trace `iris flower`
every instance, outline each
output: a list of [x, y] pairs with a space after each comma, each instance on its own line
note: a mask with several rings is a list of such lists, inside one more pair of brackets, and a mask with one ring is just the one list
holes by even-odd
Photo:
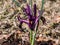
[[[27, 3], [27, 7], [25, 8], [24, 8], [23, 12], [27, 13], [26, 14], [27, 17], [28, 15], [28, 20], [23, 19], [19, 16], [18, 15], [18, 19], [22, 25], [22, 23], [24, 23], [28, 24], [29, 28], [32, 30], [34, 30], [37, 23], [40, 15], [40, 11], [37, 12], [39, 13], [37, 17], [37, 14], [36, 16], [37, 10], [36, 4], [34, 4], [33, 11], [31, 9], [29, 5]], [[33, 13], [32, 14], [32, 12], [33, 12]]]

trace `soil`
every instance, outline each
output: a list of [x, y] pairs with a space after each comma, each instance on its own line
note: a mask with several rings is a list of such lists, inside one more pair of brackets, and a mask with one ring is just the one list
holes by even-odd
[[[22, 10], [24, 9], [22, 8], [27, 6], [26, 5], [28, 2], [30, 5], [30, 1], [28, 0], [0, 0], [0, 45], [30, 45], [29, 38], [29, 32], [30, 30], [27, 24], [23, 23], [22, 25], [22, 29], [21, 30], [20, 23], [17, 18], [18, 15], [22, 17], [20, 18], [27, 19], [27, 16], [25, 16], [25, 12], [24, 14]], [[38, 31], [37, 31], [34, 45], [60, 45], [60, 0], [44, 0], [44, 8], [43, 6], [44, 10], [43, 8], [44, 12], [39, 22], [39, 24]], [[43, 0], [37, 0], [39, 1], [35, 0], [37, 1], [33, 0], [32, 0], [32, 4], [34, 4], [35, 1], [37, 5], [37, 10], [40, 9], [41, 11], [41, 4], [42, 6], [41, 1]], [[37, 14], [38, 16], [38, 13]]]

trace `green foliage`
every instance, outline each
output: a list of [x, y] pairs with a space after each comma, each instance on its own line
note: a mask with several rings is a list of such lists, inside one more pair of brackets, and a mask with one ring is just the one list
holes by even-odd
[[20, 4], [20, 3], [15, 0], [12, 1], [15, 2], [15, 3], [19, 8]]

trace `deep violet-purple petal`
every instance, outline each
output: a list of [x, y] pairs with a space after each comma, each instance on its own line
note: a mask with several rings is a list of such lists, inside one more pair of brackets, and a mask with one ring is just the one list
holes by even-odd
[[27, 24], [29, 24], [29, 21], [21, 18], [22, 17], [18, 16], [18, 20], [23, 23], [23, 22]]
[[27, 3], [27, 8], [25, 8], [24, 7], [23, 12], [25, 12], [29, 19], [32, 17], [32, 12], [29, 5]]
[[34, 4], [34, 15], [36, 19], [36, 4]]
[[29, 16], [32, 16], [32, 12], [30, 7], [27, 3], [27, 10], [26, 10]]

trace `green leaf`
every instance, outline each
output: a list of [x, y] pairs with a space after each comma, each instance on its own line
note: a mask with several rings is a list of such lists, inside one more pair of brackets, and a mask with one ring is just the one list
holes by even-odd
[[15, 0], [12, 1], [15, 2]]
[[19, 4], [16, 0], [15, 3], [19, 8], [20, 4], [20, 2]]
[[32, 0], [29, 0], [29, 3], [32, 9]]
[[15, 2], [15, 3], [19, 8], [20, 4], [20, 3], [15, 0], [12, 1]]
[[44, 4], [44, 0], [42, 0], [42, 4], [41, 9], [42, 11]]

